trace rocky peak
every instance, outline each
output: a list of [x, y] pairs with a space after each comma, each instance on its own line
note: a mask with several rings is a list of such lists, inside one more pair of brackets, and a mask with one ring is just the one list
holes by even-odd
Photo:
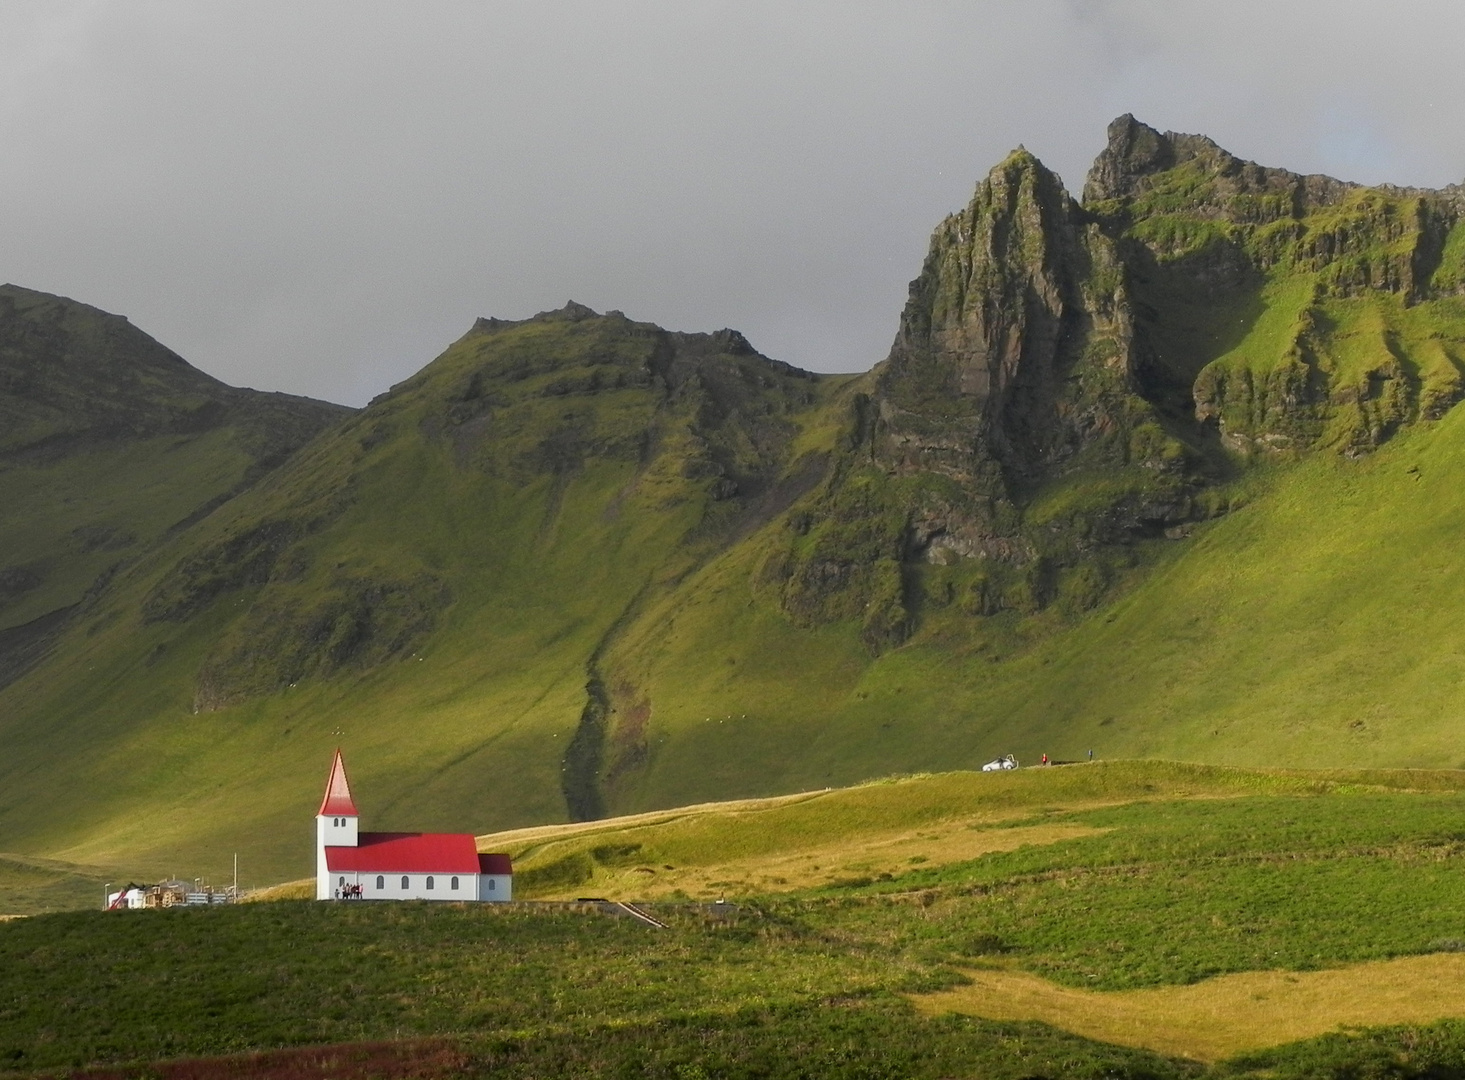
[[[1091, 334], [1124, 336], [1116, 321], [1116, 296], [1124, 288], [1110, 244], [1088, 222], [1057, 176], [1021, 148], [988, 173], [965, 210], [946, 219], [935, 231], [921, 276], [914, 281], [896, 340], [877, 384], [882, 454], [896, 467], [986, 477], [986, 488], [1003, 472], [1002, 490], [1040, 472], [1052, 459], [1086, 442], [1086, 436], [1065, 427], [1059, 406], [1066, 375], [1086, 349]], [[1128, 341], [1119, 341], [1106, 354], [1122, 382], [1128, 366]]]
[[1304, 204], [1321, 205], [1338, 202], [1357, 186], [1322, 175], [1300, 175], [1284, 169], [1266, 167], [1234, 156], [1206, 136], [1159, 131], [1137, 120], [1132, 114], [1125, 114], [1109, 124], [1107, 145], [1095, 161], [1085, 182], [1083, 201], [1086, 206], [1111, 200], [1133, 199], [1155, 189], [1157, 178], [1185, 165], [1203, 182], [1196, 198], [1197, 205], [1209, 203], [1218, 216], [1230, 216], [1236, 196], [1287, 196], [1291, 199], [1273, 202], [1273, 210], [1290, 212]]
[[[798, 519], [788, 556], [771, 564], [789, 614], [800, 624], [860, 617], [865, 644], [876, 652], [904, 639], [914, 621], [916, 578], [902, 568], [918, 560], [966, 573], [963, 604], [975, 613], [1038, 609], [1050, 601], [1060, 575], [1076, 575], [1101, 590], [1105, 572], [1091, 556], [1095, 546], [1169, 525], [1187, 515], [1184, 450], [1159, 425], [1153, 406], [1138, 391], [1132, 307], [1118, 248], [1036, 157], [1019, 147], [979, 182], [968, 206], [937, 226], [920, 276], [913, 283], [891, 352], [876, 372], [870, 394], [854, 398], [855, 429], [845, 458], [818, 499]], [[1041, 506], [1044, 493], [1101, 471], [1116, 480], [1097, 495]]]
[[1058, 179], [1028, 152], [1018, 149], [979, 183], [968, 208], [945, 219], [934, 233], [922, 274], [914, 281], [881, 385], [892, 396], [899, 396], [902, 380], [920, 367], [939, 366], [939, 378], [953, 394], [975, 400], [1001, 399], [1020, 359], [1028, 322], [1060, 319], [1071, 292], [1066, 255], [1074, 246], [1074, 206]]
[[1109, 123], [1107, 144], [1092, 166], [1085, 183], [1083, 201], [1088, 202], [1117, 198], [1133, 194], [1140, 178], [1168, 169], [1175, 164], [1175, 146], [1172, 138], [1137, 120], [1132, 114], [1126, 113]]
[[557, 321], [576, 322], [599, 317], [599, 313], [584, 304], [569, 299], [562, 308], [541, 312], [532, 317], [534, 321]]

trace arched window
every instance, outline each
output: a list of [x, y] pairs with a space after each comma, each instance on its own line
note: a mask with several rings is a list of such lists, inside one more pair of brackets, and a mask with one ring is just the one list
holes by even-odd
[[376, 887], [379, 891], [384, 889], [384, 876], [378, 875], [376, 882]]
[[496, 888], [496, 879], [490, 878], [488, 883], [488, 887], [489, 891], [494, 891]]
[[434, 888], [434, 880], [433, 876], [427, 876], [425, 885], [426, 889], [431, 890]]
[[344, 876], [339, 877], [339, 885], [343, 887], [346, 885]]
[[407, 875], [403, 875], [401, 879], [401, 888], [406, 891], [409, 887], [409, 878]]
[[456, 876], [452, 876], [450, 883], [450, 888], [453, 890], [457, 890], [459, 887], [459, 878]]

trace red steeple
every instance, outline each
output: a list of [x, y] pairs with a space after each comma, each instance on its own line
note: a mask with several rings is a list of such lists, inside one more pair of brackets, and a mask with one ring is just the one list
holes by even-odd
[[341, 752], [338, 748], [333, 761], [327, 786], [318, 816], [359, 816], [351, 796]]

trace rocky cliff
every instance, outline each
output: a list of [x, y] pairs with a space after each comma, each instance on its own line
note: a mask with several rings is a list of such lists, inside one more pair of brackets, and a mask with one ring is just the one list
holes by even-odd
[[[1096, 601], [1136, 538], [1185, 534], [1189, 523], [1225, 508], [1224, 486], [1253, 456], [1328, 448], [1352, 454], [1377, 445], [1405, 424], [1439, 416], [1462, 395], [1461, 357], [1450, 336], [1462, 321], [1465, 191], [1365, 187], [1243, 162], [1203, 136], [1159, 132], [1126, 115], [1113, 123], [1078, 204], [1036, 158], [1019, 148], [980, 182], [968, 207], [940, 223], [908, 301], [891, 352], [856, 405], [849, 448], [812, 511], [795, 519], [787, 556], [773, 565], [788, 613], [805, 624], [861, 615], [873, 650], [904, 640], [921, 605], [957, 596], [973, 613], [1038, 609], [1065, 598], [1083, 608]], [[921, 565], [965, 565], [961, 573], [931, 574]]]
[[[1461, 396], [1459, 356], [1445, 342], [1460, 315], [1453, 300], [1461, 295], [1465, 189], [1458, 185], [1437, 191], [1386, 186], [1373, 188], [1241, 161], [1203, 136], [1158, 132], [1125, 115], [1110, 125], [1109, 141], [1085, 185], [1085, 210], [1125, 247], [1131, 278], [1152, 285], [1147, 345], [1157, 373], [1188, 381], [1196, 421], [1213, 427], [1234, 452], [1299, 451], [1322, 445], [1353, 454], [1377, 445], [1405, 423], [1437, 417]], [[1236, 345], [1219, 351], [1201, 335], [1167, 341], [1166, 330], [1183, 319], [1182, 306], [1222, 308], [1252, 334], [1238, 336], [1213, 326], [1211, 337]]]

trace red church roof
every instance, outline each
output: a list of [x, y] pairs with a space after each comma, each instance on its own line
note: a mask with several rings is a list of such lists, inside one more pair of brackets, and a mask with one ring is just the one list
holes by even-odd
[[335, 755], [322, 804], [318, 812], [318, 816], [359, 816], [351, 796], [341, 752], [338, 747]]
[[470, 834], [382, 833], [360, 833], [357, 847], [329, 846], [324, 849], [328, 869], [332, 872], [369, 872], [475, 874], [481, 871], [474, 835]]

